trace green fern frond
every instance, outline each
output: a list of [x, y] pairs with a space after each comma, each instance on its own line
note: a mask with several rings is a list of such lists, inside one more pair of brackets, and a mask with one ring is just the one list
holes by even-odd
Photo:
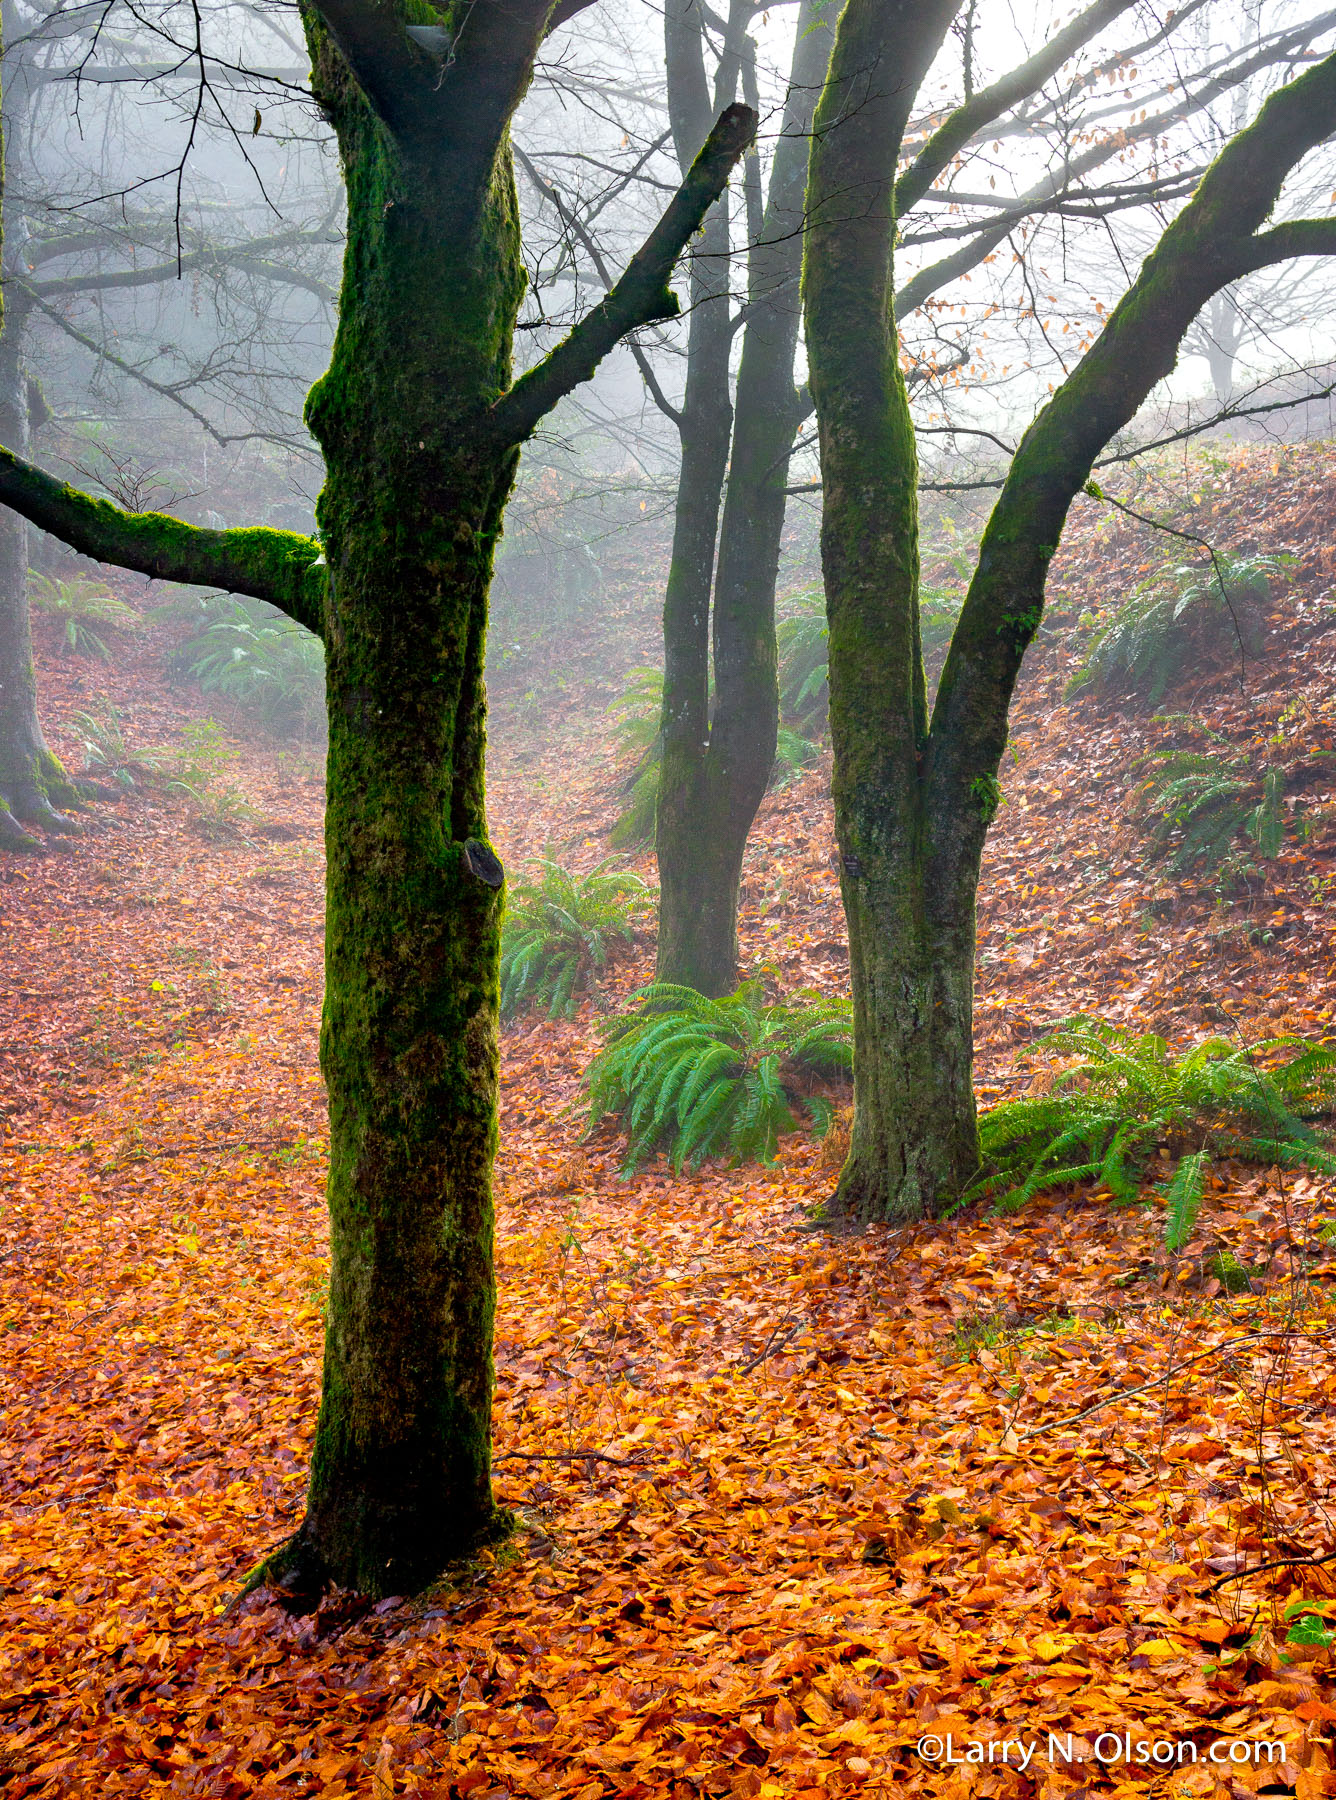
[[[654, 1147], [664, 1147], [676, 1168], [727, 1152], [736, 1160], [773, 1160], [781, 1135], [798, 1127], [784, 1072], [815, 1074], [846, 1065], [852, 1028], [850, 1003], [825, 1000], [767, 1007], [760, 984], [753, 982], [718, 1000], [674, 984], [653, 984], [640, 992], [636, 1012], [605, 1022], [605, 1046], [586, 1072], [590, 1130], [610, 1115], [619, 1117], [629, 1140], [624, 1168], [633, 1169]], [[832, 1116], [828, 1101], [805, 1102], [808, 1115], [822, 1131]]]
[[1098, 1180], [1120, 1204], [1135, 1200], [1152, 1155], [1158, 1149], [1179, 1154], [1178, 1223], [1186, 1219], [1196, 1179], [1193, 1159], [1219, 1156], [1336, 1171], [1336, 1158], [1304, 1117], [1327, 1115], [1336, 1083], [1336, 1048], [1291, 1037], [1272, 1039], [1248, 1049], [1216, 1036], [1202, 1040], [1177, 1057], [1156, 1034], [1135, 1034], [1097, 1019], [1078, 1017], [1065, 1021], [1034, 1046], [1040, 1053], [1068, 1059], [1057, 1071], [1051, 1091], [1003, 1103], [981, 1114], [979, 1130], [984, 1171], [966, 1198], [989, 1197], [1000, 1210], [1012, 1210], [1040, 1191], [1082, 1180]]
[[1168, 1204], [1164, 1236], [1167, 1250], [1177, 1252], [1189, 1240], [1195, 1227], [1204, 1193], [1205, 1175], [1210, 1163], [1210, 1152], [1200, 1151], [1181, 1158], [1172, 1178], [1160, 1188]]
[[1265, 631], [1265, 606], [1274, 582], [1287, 573], [1287, 560], [1279, 556], [1231, 557], [1217, 555], [1209, 562], [1168, 568], [1138, 585], [1095, 633], [1085, 660], [1066, 688], [1069, 695], [1088, 687], [1100, 692], [1133, 691], [1157, 704], [1188, 668], [1205, 659], [1257, 655]]
[[1234, 847], [1242, 835], [1251, 840], [1265, 859], [1276, 856], [1282, 847], [1286, 829], [1283, 805], [1286, 778], [1283, 769], [1270, 767], [1254, 773], [1239, 756], [1222, 751], [1185, 751], [1173, 747], [1153, 752], [1146, 762], [1152, 766], [1131, 796], [1130, 811], [1147, 832], [1152, 849], [1169, 855], [1169, 869], [1180, 874], [1196, 867], [1222, 871], [1231, 861], [1238, 876], [1247, 872]]
[[502, 932], [500, 967], [502, 1016], [508, 1018], [525, 1006], [543, 1006], [552, 1018], [572, 1016], [579, 992], [594, 993], [616, 943], [631, 942], [637, 925], [652, 908], [652, 896], [640, 876], [607, 860], [583, 876], [566, 871], [549, 855], [538, 860], [538, 880], [518, 883], [509, 890]]

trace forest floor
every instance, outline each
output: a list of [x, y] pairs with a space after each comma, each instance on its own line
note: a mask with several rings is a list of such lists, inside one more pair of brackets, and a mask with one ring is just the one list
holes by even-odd
[[[189, 796], [141, 781], [66, 855], [0, 861], [0, 1793], [43, 1795], [618, 1796], [1006, 1795], [1336, 1794], [1336, 1680], [1320, 1617], [1336, 1618], [1331, 1492], [1336, 1438], [1331, 1185], [1271, 1169], [1224, 1168], [1184, 1252], [1167, 1256], [1156, 1208], [1119, 1209], [1088, 1187], [1034, 1202], [1019, 1215], [847, 1233], [814, 1226], [809, 1210], [832, 1190], [835, 1154], [802, 1134], [784, 1139], [776, 1166], [619, 1174], [615, 1139], [582, 1140], [579, 1078], [599, 1038], [595, 1012], [505, 1030], [499, 1183], [496, 1488], [519, 1522], [513, 1539], [419, 1599], [334, 1599], [296, 1618], [262, 1595], [231, 1605], [247, 1570], [298, 1523], [317, 1404], [327, 1259], [322, 1194], [327, 1132], [315, 1052], [321, 993], [321, 775], [316, 755], [276, 744], [163, 676], [162, 636], [146, 629], [102, 666], [39, 649], [51, 740], [78, 766], [69, 715], [106, 695], [140, 750], [167, 747], [212, 710], [227, 732], [212, 789], [235, 785], [259, 815], [205, 836]], [[1336, 452], [1321, 448], [1204, 463], [1191, 520], [1220, 543], [1296, 552], [1265, 655], [1247, 668], [1201, 669], [1172, 701], [1250, 755], [1305, 770], [1308, 828], [1239, 896], [1167, 879], [1129, 825], [1125, 802], [1147, 752], [1173, 729], [1146, 709], [1061, 697], [1072, 649], [1060, 632], [1043, 641], [1024, 682], [981, 901], [978, 1038], [983, 1100], [1031, 1082], [1025, 1050], [1050, 1023], [1081, 1009], [1170, 1036], [1330, 1031], [1336, 966], [1336, 766], [1325, 790], [1322, 755], [1336, 750]], [[743, 962], [777, 991], [848, 982], [823, 767], [768, 799], [747, 868]], [[542, 722], [498, 730], [490, 793], [495, 840], [512, 872], [545, 845], [586, 866], [604, 856], [618, 785], [575, 688]], [[1075, 608], [1131, 585], [1148, 564], [1146, 532], [1088, 502], [1053, 579]], [[1253, 1272], [1247, 1291], [1227, 1294], [1202, 1267], [1220, 1249]], [[649, 975], [644, 942], [616, 969], [615, 996]]]

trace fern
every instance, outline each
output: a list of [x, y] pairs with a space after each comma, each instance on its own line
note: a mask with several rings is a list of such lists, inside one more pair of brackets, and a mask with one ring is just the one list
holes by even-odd
[[1150, 1034], [1138, 1036], [1098, 1019], [1070, 1019], [1037, 1046], [1068, 1061], [1059, 1071], [1050, 1092], [1000, 1104], [980, 1116], [980, 1140], [985, 1173], [966, 1197], [991, 1197], [998, 1210], [1017, 1210], [1039, 1191], [1083, 1181], [1097, 1181], [1120, 1204], [1135, 1200], [1160, 1149], [1177, 1158], [1177, 1168], [1160, 1190], [1167, 1203], [1166, 1243], [1179, 1249], [1193, 1231], [1211, 1162], [1219, 1156], [1336, 1173], [1336, 1159], [1311, 1124], [1329, 1113], [1336, 1093], [1336, 1048], [1285, 1036], [1247, 1048], [1209, 1037], [1174, 1057], [1163, 1038]]
[[1132, 795], [1131, 812], [1146, 827], [1152, 849], [1168, 855], [1168, 867], [1177, 875], [1197, 867], [1225, 871], [1237, 878], [1253, 872], [1251, 864], [1235, 850], [1240, 835], [1251, 841], [1264, 859], [1278, 855], [1287, 829], [1283, 807], [1285, 770], [1270, 766], [1255, 775], [1241, 757], [1221, 751], [1187, 751], [1169, 747], [1155, 752], [1147, 760], [1153, 767]]
[[325, 662], [323, 645], [315, 635], [262, 601], [214, 598], [202, 603], [203, 629], [172, 653], [171, 667], [195, 680], [204, 692], [221, 696], [256, 714], [268, 728], [280, 733], [321, 738], [325, 729]]
[[1096, 634], [1084, 662], [1066, 686], [1068, 696], [1087, 687], [1101, 693], [1136, 691], [1156, 705], [1190, 667], [1230, 655], [1255, 656], [1261, 648], [1265, 627], [1265, 607], [1275, 581], [1285, 575], [1291, 556], [1217, 557], [1207, 564], [1181, 565], [1139, 584]]
[[605, 860], [583, 877], [566, 871], [549, 855], [539, 859], [539, 879], [510, 888], [502, 932], [500, 968], [502, 1017], [510, 1017], [526, 1006], [544, 1006], [550, 1018], [573, 1016], [580, 993], [597, 994], [597, 983], [617, 942], [631, 942], [637, 924], [652, 904], [646, 884], [633, 872]]
[[621, 758], [629, 765], [620, 788], [626, 802], [609, 835], [614, 849], [635, 850], [653, 840], [661, 772], [663, 675], [657, 668], [643, 667], [631, 670], [626, 689], [606, 710], [615, 716], [614, 732]]
[[29, 593], [31, 606], [60, 622], [66, 649], [71, 654], [95, 656], [105, 662], [110, 660], [110, 652], [101, 631], [135, 632], [141, 623], [139, 615], [132, 607], [108, 594], [89, 578], [80, 576], [64, 582], [29, 570]]
[[748, 983], [731, 996], [716, 1001], [685, 987], [659, 983], [643, 991], [640, 1009], [604, 1026], [609, 1042], [587, 1071], [590, 1131], [610, 1116], [619, 1119], [628, 1139], [623, 1172], [631, 1172], [658, 1147], [666, 1149], [675, 1170], [697, 1166], [708, 1156], [727, 1153], [733, 1161], [773, 1161], [781, 1135], [796, 1128], [795, 1106], [802, 1105], [817, 1136], [828, 1130], [835, 1109], [827, 1098], [800, 1093], [802, 1076], [847, 1075], [852, 1067], [852, 1021], [849, 1001], [797, 998], [789, 1004], [764, 1005], [759, 983]]
[[1189, 1240], [1195, 1226], [1203, 1197], [1205, 1177], [1210, 1159], [1208, 1151], [1198, 1151], [1181, 1158], [1172, 1177], [1163, 1189], [1167, 1205], [1164, 1239], [1167, 1249], [1176, 1253]]
[[781, 724], [778, 730], [775, 757], [769, 786], [773, 788], [785, 786], [821, 755], [820, 744]]
[[99, 696], [94, 710], [76, 712], [70, 716], [69, 728], [79, 740], [84, 753], [85, 772], [113, 780], [124, 790], [135, 786], [135, 774], [155, 774], [158, 758], [151, 752], [132, 754], [126, 744], [120, 714], [106, 696]]
[[828, 629], [821, 589], [811, 589], [789, 602], [799, 608], [776, 623], [780, 709], [781, 717], [807, 736], [825, 731], [829, 704]]

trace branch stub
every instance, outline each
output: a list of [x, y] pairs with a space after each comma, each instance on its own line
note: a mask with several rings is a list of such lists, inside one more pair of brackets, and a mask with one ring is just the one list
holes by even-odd
[[465, 842], [463, 858], [465, 868], [473, 877], [490, 889], [499, 890], [504, 883], [505, 875], [503, 865], [490, 847], [478, 840], [470, 839]]

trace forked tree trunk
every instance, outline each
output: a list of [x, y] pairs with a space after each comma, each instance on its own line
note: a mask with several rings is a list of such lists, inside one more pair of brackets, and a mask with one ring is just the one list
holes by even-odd
[[820, 427], [824, 498], [822, 545], [829, 617], [835, 817], [850, 934], [855, 1023], [855, 1122], [834, 1205], [865, 1218], [912, 1219], [943, 1210], [978, 1173], [979, 1151], [971, 1072], [975, 899], [984, 839], [995, 808], [1011, 698], [1022, 660], [1042, 617], [1046, 576], [1070, 506], [1099, 454], [1173, 368], [1182, 339], [1203, 303], [1244, 272], [1291, 256], [1336, 253], [1336, 222], [1298, 220], [1261, 232], [1288, 170], [1336, 127], [1336, 57], [1329, 58], [1269, 99], [1258, 120], [1226, 149], [1150, 256], [1092, 348], [1025, 434], [989, 523], [928, 721], [918, 623], [918, 532], [914, 435], [899, 361], [893, 305], [894, 175], [908, 109], [955, 7], [940, 0], [848, 0], [816, 124], [808, 194], [810, 222], [805, 291], [812, 384]]
[[[738, 885], [748, 836], [772, 770], [779, 716], [775, 631], [775, 607], [789, 461], [795, 434], [811, 410], [807, 397], [794, 391], [795, 352], [800, 313], [798, 292], [807, 222], [805, 187], [813, 111], [831, 55], [836, 11], [817, 0], [801, 0], [789, 87], [761, 223], [748, 254], [748, 292], [713, 594], [714, 697], [708, 733], [685, 731], [682, 767], [690, 767], [691, 779], [673, 787], [672, 807], [658, 835], [661, 889], [659, 976], [718, 994], [736, 981]], [[946, 116], [897, 177], [896, 202], [901, 213], [919, 202], [969, 141], [1046, 82], [1083, 45], [1130, 7], [1132, 0], [1094, 0], [1040, 50]], [[922, 304], [947, 280], [980, 262], [993, 246], [985, 239], [955, 267], [950, 257], [921, 273], [915, 304]], [[714, 532], [718, 502], [702, 506], [695, 481], [684, 482], [678, 526], [685, 531], [705, 520]], [[915, 53], [908, 38], [889, 57], [897, 68]], [[704, 693], [706, 654], [703, 629], [695, 651]], [[676, 653], [669, 635], [668, 667]]]
[[[739, 885], [747, 840], [773, 768], [779, 717], [774, 608], [786, 501], [788, 452], [803, 409], [794, 392], [793, 375], [800, 316], [803, 204], [809, 127], [833, 35], [814, 0], [804, 0], [799, 16], [789, 92], [758, 241], [749, 251], [747, 308], [734, 404], [728, 402], [730, 327], [724, 311], [690, 340], [686, 420], [695, 391], [710, 423], [697, 442], [684, 434], [672, 563], [665, 612], [664, 763], [656, 836], [660, 889], [657, 978], [716, 996], [731, 991], [737, 982]], [[712, 706], [706, 706], [712, 647], [715, 683]], [[703, 258], [703, 269], [723, 270], [726, 261]], [[700, 542], [690, 564], [678, 549]]]

